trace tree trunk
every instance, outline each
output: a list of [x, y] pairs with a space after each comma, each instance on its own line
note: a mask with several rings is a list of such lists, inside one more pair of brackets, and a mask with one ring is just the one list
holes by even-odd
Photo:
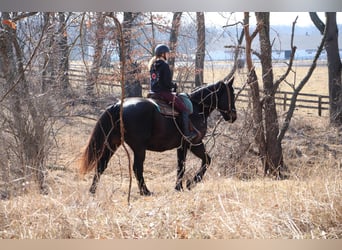
[[67, 20], [65, 16], [66, 15], [63, 11], [58, 13], [59, 19], [59, 27], [58, 31], [59, 39], [58, 43], [59, 47], [59, 55], [60, 57], [58, 70], [59, 68], [59, 75], [58, 79], [60, 79], [61, 87], [62, 91], [68, 91], [70, 88], [69, 78], [68, 74], [69, 66], [69, 49], [68, 42], [67, 27], [66, 29], [67, 24]]
[[310, 12], [311, 19], [319, 31], [323, 34], [325, 27], [327, 30], [327, 34], [325, 43], [325, 47], [327, 54], [328, 65], [329, 85], [329, 93], [330, 115], [330, 123], [337, 125], [342, 125], [342, 81], [341, 76], [342, 66], [341, 59], [339, 54], [338, 39], [338, 31], [336, 19], [336, 12], [330, 12], [326, 13], [326, 25], [322, 22], [316, 13]]
[[197, 48], [195, 62], [195, 86], [199, 86], [203, 85], [204, 80], [203, 79], [204, 64], [205, 54], [205, 20], [204, 13], [202, 12], [196, 12], [197, 28]]
[[[133, 61], [131, 41], [132, 41], [132, 29], [134, 20], [138, 17], [139, 13], [131, 12], [124, 12], [124, 17], [122, 25], [123, 36], [124, 42], [124, 48], [120, 48], [124, 53], [126, 65], [125, 78], [126, 79], [125, 86], [125, 97], [142, 97], [142, 88], [139, 77], [140, 69], [139, 65]], [[122, 53], [120, 53], [121, 58]]]
[[95, 95], [95, 87], [97, 83], [101, 64], [102, 54], [103, 47], [105, 34], [104, 29], [105, 16], [100, 12], [98, 12], [96, 18], [96, 23], [95, 44], [95, 49], [92, 66], [88, 76], [87, 79], [87, 84], [86, 91], [88, 96], [90, 96], [94, 97]]
[[55, 57], [53, 48], [55, 47], [55, 39], [54, 24], [51, 20], [53, 17], [53, 13], [49, 12], [47, 12], [43, 14], [44, 20], [44, 25], [48, 27], [46, 34], [47, 38], [46, 41], [48, 44], [46, 45], [47, 51], [45, 51], [44, 64], [43, 63], [42, 78], [42, 92], [45, 92], [53, 86], [55, 82], [55, 70], [54, 63]]
[[341, 60], [339, 53], [338, 40], [338, 30], [336, 22], [336, 12], [326, 12], [327, 22], [327, 28], [326, 47], [328, 63], [329, 81], [329, 86], [330, 108], [330, 123], [337, 125], [342, 125], [342, 90], [341, 71], [342, 67]]
[[[251, 36], [249, 33], [249, 13], [245, 13], [244, 27], [246, 39], [246, 60], [249, 71], [249, 76], [248, 81], [250, 85], [253, 104], [253, 114], [255, 134], [255, 141], [258, 146], [261, 159], [264, 169], [264, 173], [273, 175], [279, 178], [284, 178], [281, 170], [287, 170], [283, 160], [283, 156], [281, 143], [278, 139], [279, 127], [276, 109], [272, 64], [272, 47], [270, 42], [269, 29], [270, 25], [269, 18], [269, 13], [265, 12], [260, 13], [255, 13], [257, 21], [257, 29]], [[264, 94], [262, 98], [259, 95], [259, 88], [258, 79], [255, 72], [251, 57], [251, 43], [258, 33], [259, 34], [260, 50], [260, 57], [262, 68], [262, 77]]]
[[175, 61], [177, 45], [178, 38], [180, 26], [181, 16], [182, 16], [182, 12], [175, 12], [173, 15], [170, 37], [170, 49], [172, 53], [170, 58], [168, 59], [169, 67], [170, 65], [171, 75], [173, 76]]
[[263, 121], [263, 117], [262, 104], [260, 100], [259, 82], [256, 74], [252, 60], [252, 53], [251, 49], [252, 41], [255, 38], [250, 35], [249, 30], [249, 13], [245, 13], [244, 22], [244, 30], [246, 42], [246, 58], [247, 66], [249, 73], [247, 81], [250, 87], [250, 94], [252, 98], [253, 115], [254, 127], [253, 125], [255, 143], [257, 144], [261, 161], [263, 166], [266, 167], [266, 161], [267, 149], [266, 145], [264, 128]]
[[[0, 56], [5, 59], [6, 67], [3, 68], [8, 86], [11, 91], [8, 100], [9, 109], [12, 115], [11, 120], [6, 122], [11, 123], [12, 135], [17, 144], [18, 148], [12, 149], [19, 158], [21, 171], [24, 178], [29, 177], [32, 172], [35, 174], [41, 191], [46, 192], [45, 185], [45, 171], [44, 167], [45, 151], [44, 145], [45, 134], [44, 132], [45, 118], [40, 115], [34, 100], [30, 94], [29, 84], [26, 79], [23, 58], [23, 51], [19, 44], [16, 32], [14, 28], [5, 27], [5, 32], [0, 32]], [[4, 19], [10, 19], [9, 13], [2, 13]]]
[[278, 141], [277, 138], [279, 131], [279, 126], [274, 93], [275, 93], [274, 89], [272, 59], [272, 48], [270, 40], [270, 36], [269, 31], [270, 27], [269, 12], [256, 12], [255, 15], [256, 15], [257, 23], [260, 25], [259, 34], [260, 49], [263, 81], [264, 97], [263, 103], [265, 115], [264, 116], [265, 128], [266, 144], [267, 152], [265, 166], [265, 174], [269, 171], [273, 174], [278, 176], [282, 178], [280, 170], [285, 170], [285, 166], [283, 160], [283, 156], [281, 142]]

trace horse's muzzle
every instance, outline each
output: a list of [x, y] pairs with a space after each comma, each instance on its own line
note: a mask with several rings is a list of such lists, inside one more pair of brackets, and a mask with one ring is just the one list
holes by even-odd
[[233, 123], [237, 118], [237, 114], [235, 109], [228, 111], [224, 111], [220, 110], [220, 112], [225, 121], [227, 121], [231, 123]]
[[231, 111], [230, 116], [229, 122], [231, 123], [235, 122], [237, 118], [237, 114], [236, 111]]
[[233, 123], [237, 118], [237, 114], [235, 110], [233, 111], [227, 112], [222, 114], [223, 117], [225, 121], [227, 121], [231, 123]]

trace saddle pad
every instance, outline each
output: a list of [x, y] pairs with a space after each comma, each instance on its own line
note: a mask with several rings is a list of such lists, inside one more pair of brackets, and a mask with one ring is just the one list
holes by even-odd
[[158, 108], [160, 113], [167, 116], [178, 116], [180, 114], [179, 111], [178, 111], [169, 104], [162, 100], [158, 99], [150, 98], [155, 104]]

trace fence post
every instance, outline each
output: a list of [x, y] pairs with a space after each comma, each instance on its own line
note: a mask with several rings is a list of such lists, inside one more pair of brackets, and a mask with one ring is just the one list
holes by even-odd
[[287, 95], [287, 93], [284, 93], [283, 107], [283, 110], [286, 111]]
[[318, 115], [321, 116], [322, 110], [322, 97], [320, 96], [318, 96]]

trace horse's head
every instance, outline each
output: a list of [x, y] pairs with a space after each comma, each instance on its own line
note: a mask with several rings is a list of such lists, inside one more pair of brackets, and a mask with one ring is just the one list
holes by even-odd
[[233, 78], [226, 83], [222, 82], [217, 83], [220, 84], [220, 88], [218, 96], [217, 110], [219, 111], [225, 120], [226, 121], [228, 121], [232, 123], [237, 119], [237, 115], [235, 105], [235, 97], [233, 85], [234, 78]]
[[[190, 98], [193, 104], [201, 105], [203, 108], [203, 113], [205, 116], [209, 116], [211, 112], [216, 108], [221, 114], [226, 121], [230, 121], [232, 124], [237, 118], [235, 106], [235, 99], [234, 90], [232, 85], [234, 80], [234, 77], [228, 82], [226, 83], [222, 81], [208, 86], [202, 87], [197, 89], [191, 93]], [[199, 109], [202, 110], [202, 108]]]

